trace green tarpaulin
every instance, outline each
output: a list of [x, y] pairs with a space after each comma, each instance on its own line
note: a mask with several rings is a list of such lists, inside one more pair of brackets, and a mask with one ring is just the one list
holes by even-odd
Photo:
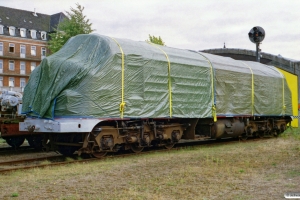
[[30, 116], [36, 116], [45, 118], [64, 117], [112, 117], [149, 118], [168, 117], [201, 118], [213, 117], [215, 105], [217, 115], [233, 116], [244, 115], [288, 115], [292, 114], [291, 101], [291, 94], [284, 77], [276, 68], [255, 62], [232, 60], [234, 59], [199, 52], [174, 48], [124, 39], [116, 39], [105, 36], [91, 34], [89, 35], [79, 35], [70, 39], [60, 51], [44, 59], [40, 65], [32, 73], [24, 91], [23, 102], [23, 112]]

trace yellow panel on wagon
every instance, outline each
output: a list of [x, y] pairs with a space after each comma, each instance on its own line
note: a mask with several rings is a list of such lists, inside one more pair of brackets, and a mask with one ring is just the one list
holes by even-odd
[[[294, 116], [298, 117], [298, 76], [283, 70], [278, 68], [278, 71], [279, 69], [281, 73], [282, 72], [286, 79], [288, 85], [291, 91], [292, 95], [292, 108], [293, 116]], [[291, 126], [294, 127], [298, 127], [298, 118], [296, 118], [294, 117], [293, 121], [291, 122]]]

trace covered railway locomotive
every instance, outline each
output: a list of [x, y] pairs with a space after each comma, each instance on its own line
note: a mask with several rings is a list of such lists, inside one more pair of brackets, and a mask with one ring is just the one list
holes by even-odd
[[155, 145], [171, 148], [182, 139], [190, 140], [211, 139], [230, 137], [240, 137], [245, 138], [252, 136], [276, 135], [283, 132], [290, 121], [292, 112], [291, 93], [287, 85], [285, 78], [276, 68], [255, 62], [235, 60], [210, 54], [161, 46], [145, 42], [137, 42], [125, 39], [116, 39], [105, 36], [91, 34], [75, 36], [68, 41], [60, 51], [44, 59], [39, 67], [32, 72], [30, 79], [24, 90], [23, 103], [23, 111], [27, 116], [24, 122], [20, 122], [20, 130], [24, 131], [44, 133], [45, 147], [56, 150], [66, 155], [76, 152], [91, 154], [97, 157], [103, 156], [108, 152], [114, 152], [120, 149], [130, 149], [135, 152], [142, 151], [144, 147], [149, 147]]

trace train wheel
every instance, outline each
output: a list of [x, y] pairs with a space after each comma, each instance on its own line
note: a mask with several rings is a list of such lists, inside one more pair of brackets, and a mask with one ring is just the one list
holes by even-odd
[[166, 144], [164, 147], [167, 149], [172, 149], [174, 147], [175, 143], [169, 143], [171, 144]]
[[[81, 135], [79, 134], [57, 134], [57, 142], [66, 143], [77, 143], [81, 141]], [[79, 146], [63, 145], [57, 145], [58, 147], [58, 152], [65, 156], [72, 156], [76, 150], [77, 151], [80, 147]]]
[[248, 137], [246, 133], [244, 133], [240, 136], [241, 140], [243, 140], [244, 141], [248, 139]]
[[58, 152], [63, 155], [66, 156], [71, 156], [75, 153], [74, 152], [78, 150], [78, 147], [70, 146], [63, 146], [59, 145], [58, 148]]
[[92, 156], [96, 158], [101, 158], [105, 156], [106, 156], [107, 152], [94, 152], [93, 151]]
[[92, 151], [91, 156], [97, 158], [101, 158], [105, 156], [106, 156], [107, 152], [105, 151], [99, 151], [99, 147], [98, 146], [94, 146], [93, 149], [93, 153]]
[[6, 141], [11, 147], [16, 148], [20, 147], [24, 142], [25, 141], [25, 137], [21, 136], [17, 136], [19, 137], [11, 137], [5, 138]]
[[264, 132], [261, 132], [261, 131], [257, 133], [257, 136], [260, 138], [264, 138]]
[[43, 136], [41, 135], [30, 135], [32, 136], [27, 136], [26, 138], [30, 146], [37, 150], [41, 150], [43, 146], [42, 144], [43, 138]]
[[276, 131], [274, 131], [273, 134], [274, 137], [278, 137], [280, 133], [279, 133]]
[[144, 147], [140, 147], [136, 144], [131, 144], [131, 151], [135, 153], [138, 153], [143, 151]]

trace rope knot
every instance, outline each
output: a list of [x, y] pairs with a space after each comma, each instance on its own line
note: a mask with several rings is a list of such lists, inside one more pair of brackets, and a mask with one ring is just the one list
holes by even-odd
[[121, 103], [120, 104], [120, 112], [124, 112], [125, 108], [125, 104], [127, 103], [123, 102]]

